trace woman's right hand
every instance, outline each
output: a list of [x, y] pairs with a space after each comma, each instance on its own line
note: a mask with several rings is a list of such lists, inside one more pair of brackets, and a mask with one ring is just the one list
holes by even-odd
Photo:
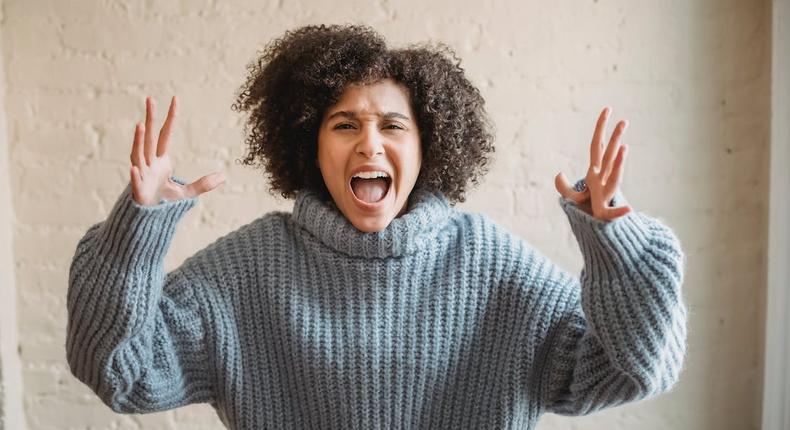
[[154, 102], [150, 97], [146, 97], [146, 118], [145, 125], [137, 123], [130, 157], [132, 165], [130, 171], [133, 198], [138, 204], [148, 206], [157, 205], [162, 199], [170, 201], [194, 197], [214, 189], [225, 181], [224, 175], [220, 172], [211, 173], [187, 185], [182, 185], [170, 179], [173, 171], [173, 164], [167, 151], [177, 108], [177, 98], [173, 96], [166, 120], [159, 133], [158, 140], [154, 143], [153, 128]]

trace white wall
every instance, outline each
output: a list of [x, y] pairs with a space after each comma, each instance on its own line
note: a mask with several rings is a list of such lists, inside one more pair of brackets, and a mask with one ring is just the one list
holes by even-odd
[[226, 170], [229, 182], [206, 197], [184, 218], [165, 264], [169, 270], [213, 239], [268, 211], [292, 206], [267, 195], [259, 173], [232, 162], [243, 154], [241, 124], [229, 107], [245, 73], [244, 66], [268, 40], [305, 23], [362, 21], [378, 28], [394, 45], [439, 38], [457, 49], [471, 78], [480, 86], [498, 130], [496, 160], [488, 179], [461, 209], [485, 212], [571, 270], [582, 268], [578, 247], [557, 202], [552, 178], [561, 169], [571, 178], [584, 175], [595, 115], [606, 104], [613, 106], [614, 117], [631, 120], [625, 140], [631, 147], [622, 190], [636, 209], [664, 219], [680, 236], [689, 259], [684, 290], [690, 309], [689, 353], [681, 383], [668, 395], [581, 418], [545, 417], [539, 428], [611, 429], [758, 429], [761, 405], [770, 89], [770, 1], [702, 0], [645, 1], [595, 0], [471, 2], [461, 5], [454, 1], [355, 2], [345, 3], [299, 0], [285, 2], [188, 0], [160, 2], [5, 0], [2, 33], [7, 86], [8, 144], [13, 212], [13, 244], [25, 411], [30, 429], [131, 427], [156, 428], [221, 428], [209, 406], [197, 406], [143, 417], [113, 414], [68, 372], [64, 353], [66, 276], [76, 242], [90, 225], [104, 218], [127, 180], [128, 153], [135, 121], [143, 119], [145, 95], [154, 95], [162, 108], [173, 93], [181, 97], [181, 116], [173, 146], [178, 175], [192, 179], [216, 169]]
[[[0, 429], [21, 429], [25, 427], [22, 403], [23, 390], [19, 356], [17, 352], [18, 336], [16, 301], [15, 269], [13, 262], [13, 237], [14, 217], [12, 206], [8, 153], [8, 129], [6, 121], [6, 88], [4, 72], [4, 58], [0, 57]], [[0, 0], [0, 21], [2, 21], [3, 0]], [[0, 45], [3, 41], [5, 35], [0, 33]]]

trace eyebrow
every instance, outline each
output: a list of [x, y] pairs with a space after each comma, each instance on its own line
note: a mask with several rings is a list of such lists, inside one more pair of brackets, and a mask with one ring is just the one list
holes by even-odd
[[[357, 114], [353, 111], [337, 111], [330, 115], [326, 120], [328, 121], [336, 117], [340, 116], [352, 119], [357, 119]], [[400, 113], [396, 112], [388, 112], [384, 113], [378, 112], [374, 114], [385, 119], [396, 118], [400, 118], [409, 121], [410, 119], [409, 117]]]

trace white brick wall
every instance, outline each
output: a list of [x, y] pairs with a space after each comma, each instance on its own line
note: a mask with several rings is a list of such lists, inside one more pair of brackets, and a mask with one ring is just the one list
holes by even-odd
[[[691, 310], [688, 360], [681, 382], [670, 394], [581, 418], [544, 417], [539, 428], [611, 429], [757, 429], [760, 410], [770, 88], [770, 1], [715, 0], [631, 2], [625, 0], [464, 2], [442, 1], [369, 2], [289, 1], [111, 1], [3, 0], [2, 43], [6, 84], [5, 109], [10, 170], [0, 172], [10, 180], [12, 210], [0, 204], [0, 221], [12, 227], [24, 412], [30, 429], [144, 428], [149, 429], [222, 428], [207, 405], [146, 416], [115, 415], [69, 373], [64, 357], [65, 303], [68, 267], [77, 240], [90, 225], [104, 218], [127, 180], [128, 154], [135, 121], [143, 120], [145, 95], [153, 95], [159, 104], [160, 124], [171, 94], [181, 97], [181, 115], [173, 147], [178, 175], [191, 180], [216, 169], [224, 169], [229, 179], [223, 187], [201, 198], [201, 203], [185, 217], [165, 263], [168, 270], [221, 235], [272, 209], [290, 210], [291, 203], [269, 196], [258, 172], [233, 163], [244, 153], [241, 126], [230, 105], [245, 75], [245, 65], [267, 41], [301, 24], [364, 22], [380, 30], [393, 44], [441, 39], [456, 48], [470, 77], [480, 86], [498, 131], [496, 160], [487, 180], [461, 209], [485, 212], [572, 271], [582, 268], [578, 247], [557, 202], [552, 178], [560, 169], [573, 178], [584, 175], [595, 114], [608, 103], [617, 117], [631, 120], [625, 140], [631, 147], [622, 190], [635, 208], [663, 219], [678, 232], [689, 259], [684, 292]], [[0, 136], [0, 152], [7, 149]]]
[[[12, 202], [8, 153], [8, 129], [6, 119], [6, 99], [5, 66], [0, 71], [0, 106], [0, 430], [25, 428], [22, 400], [23, 387], [19, 356], [17, 349], [19, 335], [16, 304], [15, 271], [13, 252], [13, 235], [14, 217], [11, 208]], [[0, 0], [0, 22], [4, 17], [2, 10], [3, 0]], [[4, 34], [0, 33], [0, 46], [4, 41]], [[4, 66], [5, 59], [0, 57], [0, 66]]]

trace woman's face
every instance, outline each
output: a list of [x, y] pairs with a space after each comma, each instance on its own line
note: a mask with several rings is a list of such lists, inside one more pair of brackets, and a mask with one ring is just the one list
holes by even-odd
[[[318, 165], [327, 188], [337, 206], [348, 220], [360, 231], [372, 232], [384, 230], [396, 216], [400, 216], [407, 207], [408, 198], [416, 182], [420, 170], [422, 157], [419, 132], [406, 89], [391, 79], [385, 79], [373, 84], [348, 86], [335, 105], [329, 107], [324, 114], [318, 137]], [[359, 174], [368, 178], [355, 177]], [[371, 172], [384, 172], [378, 175]]]

